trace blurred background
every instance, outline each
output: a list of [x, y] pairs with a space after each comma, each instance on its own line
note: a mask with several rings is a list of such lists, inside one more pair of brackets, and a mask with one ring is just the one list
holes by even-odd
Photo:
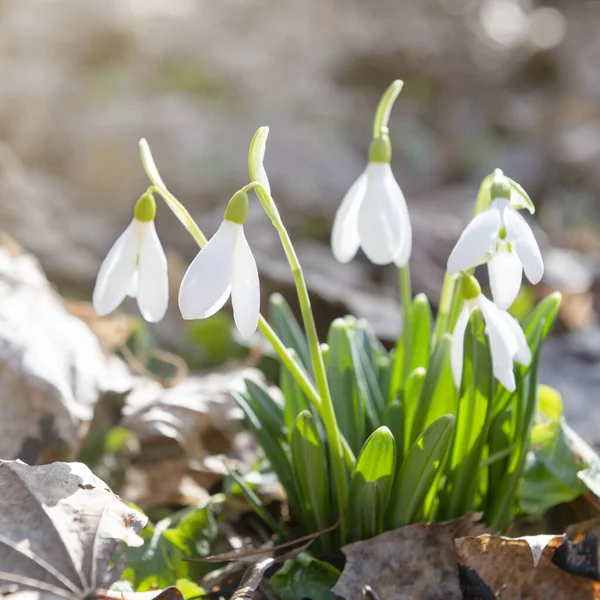
[[[0, 227], [40, 261], [51, 282], [65, 295], [89, 300], [100, 261], [131, 218], [133, 204], [148, 184], [139, 161], [138, 139], [147, 137], [166, 185], [184, 202], [207, 235], [214, 233], [232, 193], [247, 182], [247, 151], [252, 134], [261, 125], [271, 126], [266, 162], [273, 192], [303, 262], [321, 325], [349, 311], [369, 319], [382, 339], [393, 340], [400, 328], [395, 269], [376, 269], [360, 259], [341, 267], [331, 258], [328, 241], [333, 215], [347, 188], [364, 168], [374, 110], [380, 95], [394, 78], [406, 82], [390, 120], [394, 172], [407, 198], [415, 232], [412, 266], [414, 291], [425, 291], [436, 304], [448, 254], [471, 213], [480, 179], [498, 166], [527, 189], [539, 209], [536, 217], [547, 270], [545, 281], [531, 293], [539, 296], [557, 288], [566, 294], [560, 331], [545, 353], [544, 378], [564, 392], [568, 415], [589, 439], [600, 442], [598, 426], [588, 414], [600, 380], [600, 330], [595, 325], [600, 299], [598, 216], [600, 205], [600, 2], [589, 0], [369, 0], [87, 0], [0, 0]], [[291, 293], [291, 279], [273, 229], [255, 203], [246, 230], [261, 272], [264, 298], [275, 289]], [[163, 205], [158, 214], [158, 231], [168, 252], [174, 299], [181, 276], [198, 249]], [[164, 348], [178, 348], [186, 334], [173, 300], [170, 314], [154, 331]]]

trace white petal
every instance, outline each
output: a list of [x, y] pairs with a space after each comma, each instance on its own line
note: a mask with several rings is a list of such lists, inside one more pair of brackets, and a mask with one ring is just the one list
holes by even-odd
[[495, 304], [483, 296], [479, 296], [478, 302], [486, 323], [491, 350], [493, 374], [508, 391], [514, 391], [516, 387], [513, 369], [513, 358], [517, 349], [517, 344], [512, 332], [508, 326], [500, 311]]
[[393, 186], [397, 188], [397, 195], [400, 211], [400, 245], [394, 257], [394, 262], [396, 266], [403, 267], [407, 265], [410, 259], [412, 251], [412, 228], [410, 218], [406, 201], [402, 192], [395, 179], [393, 182]]
[[182, 281], [179, 293], [179, 308], [184, 319], [201, 319], [212, 315], [220, 309], [230, 295], [235, 253], [242, 226], [229, 221], [225, 220], [214, 235], [196, 257], [187, 270]]
[[134, 219], [117, 240], [104, 260], [99, 271], [93, 294], [93, 305], [97, 313], [101, 316], [108, 314], [116, 309], [122, 302], [130, 289], [131, 283], [136, 269], [138, 242], [138, 233], [135, 220]]
[[404, 217], [401, 206], [406, 202], [393, 176], [390, 165], [386, 163], [370, 163], [367, 168], [367, 178], [364, 198], [359, 208], [358, 219], [358, 233], [361, 247], [370, 261], [375, 264], [381, 265], [390, 264], [401, 251], [403, 229], [402, 222]]
[[461, 235], [449, 257], [447, 267], [449, 273], [454, 274], [472, 268], [479, 264], [490, 251], [501, 228], [501, 216], [496, 203], [492, 203], [488, 209], [476, 216], [467, 226]]
[[140, 311], [145, 320], [151, 322], [159, 322], [164, 316], [168, 307], [169, 292], [167, 268], [167, 259], [157, 234], [154, 221], [141, 224], [146, 230], [143, 235], [143, 243], [139, 253], [137, 300]]
[[530, 227], [523, 217], [512, 206], [507, 206], [504, 211], [504, 221], [508, 239], [512, 242], [524, 268], [525, 274], [530, 282], [534, 284], [538, 283], [543, 276], [544, 268], [542, 257], [535, 237]]
[[332, 251], [336, 260], [342, 263], [347, 263], [354, 257], [359, 247], [358, 226], [358, 212], [363, 199], [366, 186], [366, 170], [359, 177], [350, 188], [344, 197], [337, 211], [333, 224], [331, 240]]
[[234, 261], [234, 269], [232, 283], [232, 300], [235, 323], [242, 337], [246, 340], [253, 335], [257, 327], [260, 310], [260, 292], [258, 272], [255, 260], [242, 229]]
[[464, 306], [456, 322], [452, 336], [451, 349], [451, 364], [452, 372], [455, 384], [460, 389], [463, 367], [464, 342], [465, 332], [469, 321], [470, 313], [468, 308]]
[[505, 249], [503, 249], [498, 252], [492, 254], [492, 257], [487, 264], [492, 294], [494, 301], [500, 310], [507, 310], [514, 302], [518, 294], [521, 285], [522, 275], [522, 266], [518, 256], [514, 251], [510, 252]]
[[526, 366], [530, 365], [531, 359], [531, 352], [524, 333], [519, 323], [513, 316], [506, 312], [502, 312], [501, 315], [507, 326], [510, 330], [515, 340], [514, 353], [514, 360]]

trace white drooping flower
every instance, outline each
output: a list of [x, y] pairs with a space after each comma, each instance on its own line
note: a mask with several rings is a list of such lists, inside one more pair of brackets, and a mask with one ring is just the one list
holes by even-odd
[[534, 235], [528, 223], [510, 203], [510, 185], [496, 188], [503, 196], [494, 198], [488, 209], [477, 215], [464, 230], [449, 257], [447, 267], [449, 273], [453, 274], [470, 269], [486, 261], [493, 299], [500, 309], [508, 309], [517, 297], [521, 284], [523, 270], [530, 283], [535, 284], [541, 280], [544, 269], [542, 257]]
[[167, 269], [167, 260], [156, 231], [154, 220], [156, 209], [155, 201], [151, 193], [146, 193], [138, 201], [135, 208], [133, 220], [117, 240], [102, 263], [96, 282], [93, 294], [93, 305], [97, 313], [101, 316], [111, 313], [122, 303], [126, 296], [136, 298], [141, 314], [146, 321], [157, 322], [163, 318], [167, 309], [169, 292]]
[[235, 323], [243, 339], [251, 337], [256, 330], [260, 311], [260, 291], [257, 266], [254, 257], [246, 239], [243, 227], [248, 211], [248, 196], [243, 192], [237, 192], [232, 198], [226, 211], [224, 220], [215, 234], [201, 250], [187, 270], [182, 281], [179, 293], [179, 308], [184, 319], [203, 319], [215, 314], [225, 303], [231, 294]]
[[516, 388], [513, 366], [513, 361], [528, 366], [531, 360], [531, 353], [524, 334], [517, 320], [507, 312], [499, 309], [497, 305], [482, 295], [478, 282], [472, 277], [468, 276], [463, 278], [463, 287], [464, 305], [454, 328], [451, 345], [451, 364], [453, 376], [456, 385], [460, 388], [463, 366], [464, 341], [466, 329], [471, 315], [477, 309], [481, 311], [486, 325], [486, 332], [489, 338], [492, 362], [493, 375], [507, 390], [513, 392]]
[[390, 168], [391, 148], [388, 137], [374, 139], [369, 152], [369, 162], [366, 169], [354, 183], [346, 194], [335, 216], [331, 239], [332, 250], [335, 257], [341, 263], [350, 262], [360, 246], [372, 264], [383, 265], [393, 263], [400, 267], [405, 266], [410, 258], [412, 247], [412, 230], [405, 198]]

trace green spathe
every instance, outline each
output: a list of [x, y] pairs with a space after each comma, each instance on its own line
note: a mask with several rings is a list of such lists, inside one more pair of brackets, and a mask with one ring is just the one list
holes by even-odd
[[374, 139], [371, 143], [369, 150], [369, 163], [385, 163], [389, 164], [391, 160], [391, 155], [392, 151], [389, 136], [385, 135]]
[[463, 296], [465, 300], [471, 300], [481, 295], [481, 288], [477, 280], [472, 275], [463, 274], [461, 280], [461, 291]]
[[491, 183], [490, 194], [492, 200], [498, 198], [504, 198], [510, 200], [511, 196], [511, 180], [503, 174], [502, 170], [496, 168], [493, 174], [493, 179]]
[[230, 221], [239, 225], [243, 225], [248, 215], [249, 203], [247, 194], [243, 191], [239, 191], [234, 194], [229, 203], [225, 212], [224, 219]]
[[141, 222], [149, 222], [154, 221], [156, 214], [156, 203], [154, 198], [152, 192], [148, 191], [140, 197], [137, 202], [134, 209], [134, 215], [135, 219]]

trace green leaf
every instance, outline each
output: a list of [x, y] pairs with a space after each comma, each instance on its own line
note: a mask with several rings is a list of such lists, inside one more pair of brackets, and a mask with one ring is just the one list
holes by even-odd
[[312, 374], [312, 364], [307, 339], [302, 329], [293, 314], [287, 302], [281, 294], [277, 293], [271, 295], [269, 302], [269, 314], [272, 326], [284, 345], [295, 350], [307, 372]]
[[210, 543], [217, 539], [218, 530], [209, 503], [204, 506], [190, 510], [183, 511], [178, 515], [171, 516], [157, 523], [155, 527], [148, 525], [141, 533], [145, 545], [138, 547], [128, 547], [124, 550], [127, 566], [121, 578], [131, 582], [138, 592], [175, 585], [178, 579], [185, 578], [198, 579], [215, 567], [204, 563], [187, 562], [182, 559], [204, 557], [211, 554]]
[[283, 408], [281, 402], [273, 396], [266, 385], [258, 379], [245, 377], [244, 381], [247, 391], [247, 398], [249, 403], [261, 422], [264, 428], [268, 429], [273, 435], [284, 440], [284, 423]]
[[300, 493], [301, 501], [306, 512], [312, 522], [313, 531], [318, 531], [326, 528], [331, 525], [328, 461], [326, 448], [320, 438], [312, 416], [308, 411], [303, 411], [297, 418], [291, 437], [291, 451], [293, 471]]
[[297, 600], [301, 598], [309, 598], [313, 600], [335, 600], [336, 596], [331, 591], [339, 578], [340, 572], [330, 564], [313, 558], [307, 553], [302, 553], [295, 559], [286, 561], [279, 571], [271, 577], [270, 584], [278, 598], [282, 600]]
[[480, 466], [493, 414], [494, 382], [488, 337], [484, 334], [485, 325], [482, 315], [478, 310], [472, 315], [465, 336], [462, 383], [451, 455], [447, 470], [447, 483], [441, 510], [439, 517], [448, 520], [461, 516], [473, 509], [477, 489]]
[[[413, 424], [415, 419], [415, 415], [423, 387], [427, 371], [423, 368], [417, 368], [411, 374], [406, 381], [402, 395], [402, 403], [404, 414], [404, 432], [403, 436], [395, 436], [398, 447], [402, 438], [403, 441], [403, 447], [402, 451], [404, 456], [408, 450], [411, 444], [411, 433]], [[395, 433], [394, 427], [389, 428]]]
[[437, 345], [433, 353], [429, 364], [429, 368], [425, 376], [413, 420], [410, 439], [412, 445], [427, 427], [442, 415], [457, 413], [457, 394], [452, 374], [450, 361], [451, 335], [445, 334]]
[[[196, 347], [194, 354], [191, 358], [194, 365], [204, 366], [209, 365], [213, 366], [221, 364], [232, 358], [239, 358], [247, 355], [248, 350], [236, 342], [233, 333], [233, 319], [225, 313], [220, 312], [208, 318], [194, 321], [187, 326], [186, 332], [188, 339], [192, 341]], [[201, 348], [199, 353], [197, 347]]]
[[379, 427], [367, 440], [361, 451], [352, 474], [350, 497], [351, 523], [354, 530], [354, 539], [361, 539], [365, 537], [371, 537], [383, 531], [383, 524], [392, 486], [395, 471], [396, 455], [394, 438], [388, 427]]
[[538, 386], [538, 410], [545, 419], [550, 420], [559, 420], [563, 414], [563, 403], [560, 393], [552, 387], [543, 384]]
[[[286, 368], [281, 368], [280, 380], [281, 389], [284, 397], [284, 406], [283, 413], [285, 426], [288, 432], [288, 436], [291, 436], [292, 429], [298, 415], [304, 410], [309, 410], [314, 415], [314, 409], [307, 397], [295, 378]], [[298, 356], [294, 349], [290, 349], [290, 353], [296, 361]]]
[[413, 300], [411, 307], [410, 320], [411, 318], [411, 333], [410, 364], [408, 372], [409, 377], [417, 368], [427, 368], [429, 361], [429, 357], [432, 334], [432, 314], [429, 302], [425, 294], [418, 294]]
[[206, 591], [196, 583], [187, 579], [178, 579], [175, 584], [177, 588], [182, 594], [185, 600], [189, 600], [193, 598], [203, 597], [206, 596]]
[[327, 375], [338, 424], [343, 435], [354, 454], [358, 453], [366, 436], [366, 423], [365, 412], [359, 399], [349, 336], [349, 327], [343, 319], [336, 319], [331, 324], [328, 335], [328, 343], [329, 349], [327, 365]]
[[449, 414], [440, 417], [425, 430], [410, 449], [401, 467], [395, 482], [392, 496], [390, 516], [390, 522], [392, 529], [412, 523], [415, 515], [420, 508], [432, 485], [443, 468], [450, 444], [455, 420], [453, 415]]
[[511, 189], [510, 201], [512, 206], [517, 210], [525, 208], [533, 215], [535, 212], [535, 206], [527, 193], [522, 186], [512, 179], [507, 177], [510, 183]]
[[253, 433], [264, 452], [273, 470], [281, 483], [286, 490], [290, 504], [294, 510], [300, 511], [301, 507], [291, 466], [291, 460], [281, 438], [273, 434], [269, 428], [265, 426], [251, 405], [248, 395], [239, 392], [233, 391], [232, 396], [245, 415], [248, 424]]
[[400, 400], [396, 399], [389, 404], [382, 420], [384, 426], [385, 426], [390, 430], [395, 441], [396, 453], [396, 464], [400, 465], [403, 459], [404, 453], [404, 431], [405, 425], [404, 421], [405, 417], [404, 405]]

